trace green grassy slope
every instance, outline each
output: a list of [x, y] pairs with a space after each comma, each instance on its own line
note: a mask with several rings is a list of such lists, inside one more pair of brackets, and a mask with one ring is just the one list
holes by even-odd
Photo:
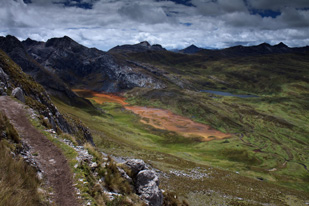
[[[276, 159], [272, 160], [266, 160], [262, 158], [266, 156], [272, 157], [272, 154], [255, 153], [253, 148], [244, 143], [236, 136], [228, 140], [222, 140], [206, 142], [197, 142], [167, 131], [158, 130], [142, 124], [138, 121], [139, 117], [127, 111], [121, 106], [114, 103], [106, 103], [100, 106], [106, 113], [104, 116], [100, 115], [93, 115], [84, 110], [72, 107], [65, 104], [58, 100], [53, 100], [60, 110], [68, 115], [75, 117], [79, 117], [91, 130], [93, 134], [96, 146], [104, 152], [118, 156], [141, 158], [167, 174], [172, 170], [184, 171], [188, 172], [194, 168], [201, 168], [207, 170], [207, 174], [211, 175], [211, 178], [193, 180], [189, 178], [170, 175], [168, 178], [162, 177], [162, 188], [176, 191], [182, 198], [187, 198], [192, 205], [196, 205], [204, 203], [214, 204], [218, 201], [229, 203], [233, 201], [237, 197], [245, 198], [251, 205], [259, 205], [252, 203], [255, 201], [259, 203], [273, 202], [280, 205], [284, 205], [289, 195], [291, 195], [301, 202], [305, 199], [304, 193], [294, 190], [277, 186], [270, 183], [291, 184], [290, 186], [300, 189], [307, 190], [305, 180], [303, 178], [304, 170], [299, 171], [294, 178], [289, 174], [279, 178], [272, 172], [266, 171], [274, 165], [276, 166]], [[211, 195], [211, 198], [207, 193], [199, 192], [213, 190], [218, 195]], [[264, 179], [263, 181], [257, 180], [257, 177]], [[229, 198], [223, 196], [222, 194], [228, 194]], [[210, 164], [215, 167], [209, 167]], [[251, 191], [247, 188], [253, 188]], [[224, 170], [220, 169], [215, 168], [224, 168]], [[281, 191], [280, 195], [277, 191]]]
[[[197, 192], [214, 189], [232, 196], [241, 196], [262, 203], [273, 201], [281, 205], [291, 205], [286, 200], [294, 189], [308, 192], [309, 162], [308, 154], [309, 138], [309, 79], [308, 75], [309, 67], [308, 54], [278, 54], [274, 55], [211, 60], [201, 55], [186, 55], [169, 52], [147, 52], [131, 54], [128, 59], [147, 65], [155, 66], [159, 71], [163, 71], [167, 75], [159, 77], [166, 81], [166, 77], [176, 77], [181, 81], [185, 82], [188, 89], [182, 89], [170, 82], [167, 89], [157, 90], [138, 88], [126, 92], [127, 101], [131, 104], [168, 109], [176, 113], [190, 118], [195, 121], [207, 124], [218, 130], [232, 134], [231, 139], [206, 142], [187, 139], [171, 132], [159, 130], [139, 123], [139, 117], [127, 111], [118, 104], [105, 104], [101, 107], [107, 114], [94, 116], [81, 109], [74, 108], [57, 101], [55, 102], [62, 111], [81, 119], [92, 131], [97, 146], [108, 152], [116, 155], [143, 158], [166, 173], [172, 169], [193, 168], [197, 166], [221, 168], [225, 170], [215, 169], [216, 177], [214, 182], [207, 180], [208, 187], [201, 183], [193, 185], [183, 178], [179, 177], [173, 177], [169, 179], [162, 179], [166, 187], [171, 187], [180, 194], [187, 197], [190, 203], [194, 203], [194, 198], [213, 204], [209, 198]], [[237, 94], [255, 94], [260, 97], [248, 98], [226, 97], [200, 92], [206, 89], [231, 92]], [[264, 181], [285, 186], [284, 197], [268, 195], [277, 187]], [[228, 174], [236, 185], [229, 187], [221, 178]], [[246, 191], [250, 187], [260, 190], [259, 194], [263, 199], [259, 199], [253, 193]], [[236, 171], [241, 174], [236, 177], [228, 171]], [[216, 201], [223, 196], [211, 197]], [[256, 183], [256, 178], [264, 180]], [[182, 187], [187, 189], [178, 189]]]
[[260, 94], [268, 94], [280, 92], [282, 84], [293, 82], [303, 81], [309, 83], [309, 78], [308, 73], [309, 57], [309, 53], [301, 54], [282, 54], [264, 55], [252, 57], [224, 58], [225, 59], [212, 60], [207, 57], [207, 55], [188, 55], [169, 52], [147, 52], [143, 53], [132, 53], [128, 59], [146, 64], [153, 65], [164, 71], [181, 79], [188, 80], [197, 90], [206, 89], [212, 89], [225, 90], [237, 92], [246, 92]]
[[[195, 91], [182, 89], [172, 86], [164, 90], [135, 89], [126, 93], [130, 103], [140, 105], [164, 108], [206, 124], [224, 132], [234, 133], [234, 137], [228, 143], [204, 148], [204, 161], [222, 167], [229, 168], [234, 167], [235, 163], [243, 165], [243, 169], [249, 174], [257, 172], [271, 175], [275, 179], [283, 184], [301, 189], [308, 190], [307, 184], [308, 172], [306, 168], [309, 164], [308, 154], [309, 136], [309, 67], [308, 54], [283, 54], [236, 58], [228, 58], [216, 60], [210, 60], [200, 55], [186, 55], [167, 52], [163, 53], [147, 53], [131, 54], [130, 58], [145, 64], [153, 64], [160, 69], [166, 71], [171, 75], [175, 75], [180, 79], [185, 80]], [[259, 98], [241, 98], [217, 96], [197, 91], [207, 89], [232, 92], [238, 94], [257, 94]], [[210, 146], [216, 142], [210, 142]]]

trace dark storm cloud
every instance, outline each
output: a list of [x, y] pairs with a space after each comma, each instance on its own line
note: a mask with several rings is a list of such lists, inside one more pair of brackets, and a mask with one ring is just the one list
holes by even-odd
[[139, 22], [152, 24], [161, 23], [167, 22], [169, 20], [166, 14], [162, 8], [160, 7], [149, 7], [149, 5], [138, 2], [134, 2], [136, 3], [129, 3], [124, 5], [119, 9], [119, 13], [125, 17], [127, 17], [135, 21]]
[[220, 48], [238, 44], [248, 45], [266, 42], [272, 44], [276, 44], [282, 41], [290, 46], [304, 46], [309, 44], [309, 0], [203, 0], [80, 0], [0, 0], [0, 35], [12, 34], [23, 40], [28, 37], [39, 40], [46, 40], [51, 37], [68, 35], [79, 42], [88, 46], [107, 50], [115, 45], [135, 43], [146, 40], [152, 43], [158, 43], [168, 48], [179, 48], [195, 44], [202, 47]]

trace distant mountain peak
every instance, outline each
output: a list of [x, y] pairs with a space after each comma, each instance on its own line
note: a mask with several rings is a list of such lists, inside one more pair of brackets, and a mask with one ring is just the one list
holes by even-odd
[[48, 40], [47, 39], [46, 46], [47, 47], [53, 46], [56, 47], [66, 47], [66, 46], [74, 44], [74, 45], [78, 45], [78, 43], [74, 41], [74, 40], [67, 36], [63, 36], [65, 37], [56, 38], [52, 38]]
[[201, 50], [202, 50], [202, 49], [193, 44], [184, 49], [180, 50], [181, 53], [192, 54], [196, 53]]
[[164, 51], [167, 49], [164, 49], [161, 45], [157, 44], [152, 45], [147, 41], [143, 41], [137, 44], [131, 45], [125, 45], [117, 46], [109, 50], [109, 52], [113, 53], [130, 52], [137, 52], [154, 51]]
[[186, 48], [198, 48], [196, 45], [192, 44], [188, 47]]
[[151, 46], [149, 42], [147, 41], [143, 41], [138, 44], [138, 45], [142, 46], [149, 47]]
[[265, 42], [263, 43], [258, 45], [258, 46], [263, 47], [271, 47], [271, 45]]
[[278, 43], [280, 44], [274, 45], [275, 47], [284, 48], [288, 48], [288, 46], [282, 42]]

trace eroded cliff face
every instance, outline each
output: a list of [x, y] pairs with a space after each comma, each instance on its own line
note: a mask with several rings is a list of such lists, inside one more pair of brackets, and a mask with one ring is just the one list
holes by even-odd
[[78, 88], [84, 88], [98, 91], [111, 92], [118, 92], [122, 90], [130, 89], [135, 87], [158, 88], [164, 88], [165, 84], [159, 80], [156, 76], [135, 65], [130, 64], [117, 58], [112, 55], [94, 48], [88, 48], [79, 44], [68, 37], [60, 38], [53, 38], [46, 42], [38, 42], [28, 39], [22, 43], [29, 54], [39, 63], [51, 72], [55, 74], [71, 87]]

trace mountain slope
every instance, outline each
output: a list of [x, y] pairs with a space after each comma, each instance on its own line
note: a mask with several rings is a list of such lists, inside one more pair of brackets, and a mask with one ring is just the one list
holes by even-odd
[[62, 82], [58, 76], [49, 71], [44, 67], [38, 63], [28, 54], [23, 45], [16, 37], [9, 35], [5, 37], [0, 37], [0, 48], [8, 54], [12, 59], [14, 61], [21, 67], [23, 71], [31, 76], [39, 83], [44, 86], [45, 89], [51, 94], [61, 99], [69, 104], [78, 106], [89, 107], [93, 107], [90, 102], [86, 100], [79, 97], [74, 93]]
[[54, 73], [71, 87], [76, 88], [84, 88], [99, 91], [114, 92], [118, 92], [125, 89], [130, 89], [134, 87], [162, 88], [166, 86], [156, 77], [143, 69], [139, 67], [120, 60], [105, 52], [92, 48], [88, 48], [79, 44], [68, 37], [60, 38], [52, 38], [45, 43], [43, 42], [36, 42], [29, 40], [24, 41], [23, 44], [26, 48], [28, 53], [38, 62]]

